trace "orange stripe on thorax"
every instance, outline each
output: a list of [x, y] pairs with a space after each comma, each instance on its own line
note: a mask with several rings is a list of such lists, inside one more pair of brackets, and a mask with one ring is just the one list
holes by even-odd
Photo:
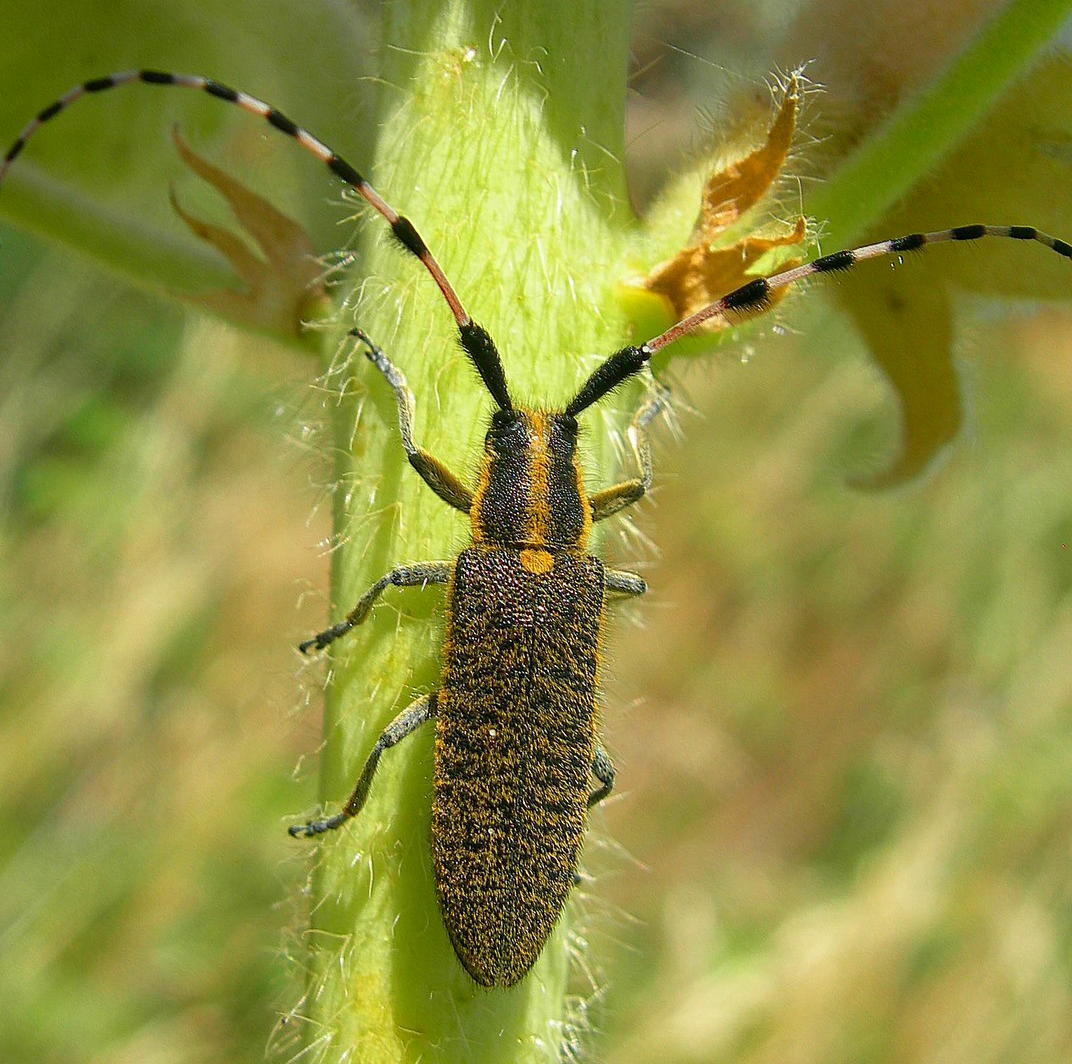
[[526, 541], [532, 547], [542, 548], [547, 546], [551, 526], [550, 489], [551, 455], [550, 450], [550, 420], [547, 414], [540, 412], [531, 412], [527, 419], [533, 433], [530, 446], [530, 461], [528, 481], [529, 493], [527, 508]]

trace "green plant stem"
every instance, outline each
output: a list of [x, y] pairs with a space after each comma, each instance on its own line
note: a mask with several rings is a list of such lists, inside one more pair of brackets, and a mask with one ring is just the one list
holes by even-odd
[[[629, 7], [592, 1], [515, 4], [411, 1], [388, 6], [382, 69], [382, 131], [372, 177], [382, 194], [417, 225], [470, 311], [496, 338], [517, 401], [561, 406], [575, 392], [597, 358], [622, 345], [625, 325], [614, 313], [612, 293], [631, 220], [621, 168]], [[511, 990], [478, 989], [454, 957], [436, 907], [429, 852], [432, 725], [385, 754], [368, 803], [354, 823], [322, 842], [312, 884], [313, 946], [307, 1004], [311, 1036], [330, 1061], [557, 1062], [569, 1032], [566, 986], [569, 944], [568, 916], [527, 979]], [[332, 593], [337, 615], [394, 564], [452, 557], [466, 540], [465, 519], [433, 496], [408, 467], [399, 444], [392, 395], [360, 355], [334, 381], [346, 380], [335, 418], [338, 487]], [[379, 218], [372, 218], [361, 260], [363, 280], [354, 317], [404, 370], [417, 400], [417, 440], [469, 480], [492, 404], [456, 345], [452, 319], [428, 276], [393, 244]], [[435, 688], [442, 626], [442, 590], [390, 591], [366, 625], [336, 646], [327, 698], [321, 798], [332, 804], [346, 798], [380, 730], [418, 692]], [[593, 474], [607, 471], [606, 416], [588, 416], [586, 440]]]
[[930, 87], [905, 102], [891, 118], [866, 141], [808, 201], [808, 212], [825, 223], [824, 244], [830, 248], [848, 246], [864, 232], [868, 224], [882, 215], [962, 141], [1017, 78], [1022, 76], [1072, 13], [1071, 0], [1013, 0], [984, 27], [973, 42], [957, 56]]

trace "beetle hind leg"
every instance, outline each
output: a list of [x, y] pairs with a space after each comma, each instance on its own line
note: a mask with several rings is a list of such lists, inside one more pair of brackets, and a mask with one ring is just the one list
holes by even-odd
[[609, 756], [601, 743], [597, 743], [591, 766], [592, 774], [603, 784], [589, 795], [586, 803], [589, 810], [607, 797], [612, 791], [616, 775], [615, 769]]

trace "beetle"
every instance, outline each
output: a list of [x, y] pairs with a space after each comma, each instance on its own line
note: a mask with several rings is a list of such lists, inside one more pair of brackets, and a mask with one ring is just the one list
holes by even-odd
[[[374, 584], [344, 620], [300, 645], [300, 650], [322, 649], [364, 621], [377, 597], [390, 586], [447, 585], [443, 672], [438, 690], [415, 699], [381, 734], [346, 805], [337, 815], [290, 828], [291, 834], [309, 836], [335, 829], [361, 810], [382, 753], [434, 717], [436, 721], [432, 846], [439, 907], [457, 955], [478, 984], [510, 986], [534, 964], [573, 887], [588, 809], [611, 793], [615, 769], [595, 733], [596, 687], [606, 594], [643, 595], [647, 585], [638, 575], [606, 568], [587, 550], [591, 526], [638, 500], [650, 487], [652, 475], [647, 428], [665, 404], [665, 392], [657, 387], [632, 420], [640, 476], [588, 495], [577, 451], [578, 415], [626, 377], [626, 368], [596, 374], [561, 412], [519, 408], [510, 399], [494, 345], [483, 331], [470, 324], [462, 327], [463, 342], [497, 406], [485, 437], [483, 459], [474, 491], [413, 443], [410, 432], [410, 394], [401, 373], [360, 330], [353, 331], [396, 395], [402, 441], [411, 463], [435, 494], [470, 517], [471, 544], [452, 561], [398, 566]], [[589, 772], [601, 785], [589, 792]], [[620, 366], [631, 367], [637, 356], [630, 355]]]
[[385, 201], [355, 168], [316, 137], [264, 102], [206, 77], [138, 69], [89, 80], [67, 92], [26, 124], [0, 164], [0, 182], [35, 130], [82, 97], [133, 82], [198, 89], [259, 116], [313, 154], [385, 218], [398, 244], [422, 263], [454, 316], [460, 344], [494, 403], [475, 487], [470, 486], [412, 440], [412, 397], [401, 370], [358, 328], [351, 332], [394, 393], [402, 445], [413, 469], [441, 500], [469, 516], [471, 543], [453, 560], [399, 565], [375, 583], [343, 620], [299, 645], [301, 651], [322, 650], [363, 622], [388, 587], [447, 586], [442, 681], [400, 713], [377, 739], [349, 799], [337, 815], [290, 827], [291, 835], [311, 837], [333, 830], [360, 812], [383, 753], [432, 719], [436, 728], [432, 840], [437, 895], [445, 927], [462, 965], [479, 985], [509, 987], [522, 979], [537, 959], [573, 888], [589, 809], [612, 793], [616, 772], [597, 735], [596, 712], [600, 644], [608, 596], [644, 595], [646, 583], [633, 573], [608, 569], [587, 550], [591, 527], [640, 500], [653, 484], [648, 429], [669, 401], [666, 389], [655, 380], [631, 424], [637, 476], [592, 493], [587, 492], [578, 455], [578, 417], [623, 383], [641, 373], [659, 351], [702, 325], [764, 310], [775, 292], [817, 274], [847, 270], [867, 259], [906, 253], [933, 243], [997, 237], [1038, 242], [1069, 259], [1072, 245], [1030, 227], [969, 225], [936, 232], [913, 234], [827, 255], [743, 285], [640, 345], [627, 345], [603, 360], [561, 410], [532, 410], [514, 404], [493, 338], [469, 314], [414, 225]]

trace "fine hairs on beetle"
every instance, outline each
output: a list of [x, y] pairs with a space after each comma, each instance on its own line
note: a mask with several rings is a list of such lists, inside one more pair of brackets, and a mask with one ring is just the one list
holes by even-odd
[[432, 719], [436, 730], [431, 844], [440, 913], [460, 962], [476, 982], [488, 987], [511, 987], [524, 977], [538, 957], [575, 884], [588, 810], [612, 792], [615, 770], [595, 731], [599, 648], [608, 596], [642, 596], [647, 586], [637, 574], [609, 569], [587, 551], [591, 528], [641, 499], [653, 483], [647, 429], [668, 402], [667, 390], [654, 380], [631, 425], [637, 476], [589, 494], [577, 454], [578, 416], [647, 366], [655, 354], [707, 322], [726, 322], [767, 308], [774, 293], [816, 274], [848, 270], [866, 259], [899, 255], [932, 244], [996, 237], [1037, 242], [1069, 259], [1072, 245], [1029, 226], [962, 225], [942, 231], [917, 233], [837, 252], [745, 284], [640, 345], [627, 345], [604, 359], [560, 411], [516, 407], [493, 339], [470, 315], [412, 222], [395, 211], [348, 161], [272, 106], [206, 77], [140, 69], [92, 79], [67, 92], [28, 122], [0, 163], [0, 183], [35, 131], [80, 98], [133, 82], [198, 89], [264, 119], [317, 158], [386, 220], [397, 242], [426, 268], [454, 318], [460, 344], [494, 403], [475, 486], [471, 486], [414, 442], [411, 430], [413, 399], [402, 373], [379, 347], [358, 328], [350, 332], [395, 395], [402, 447], [415, 471], [441, 500], [470, 518], [471, 544], [451, 560], [398, 565], [375, 583], [343, 619], [300, 645], [301, 652], [321, 651], [364, 621], [385, 589], [446, 585], [446, 616], [440, 684], [401, 712], [377, 739], [351, 795], [338, 814], [289, 828], [292, 836], [317, 836], [337, 828], [361, 812], [382, 753]]

